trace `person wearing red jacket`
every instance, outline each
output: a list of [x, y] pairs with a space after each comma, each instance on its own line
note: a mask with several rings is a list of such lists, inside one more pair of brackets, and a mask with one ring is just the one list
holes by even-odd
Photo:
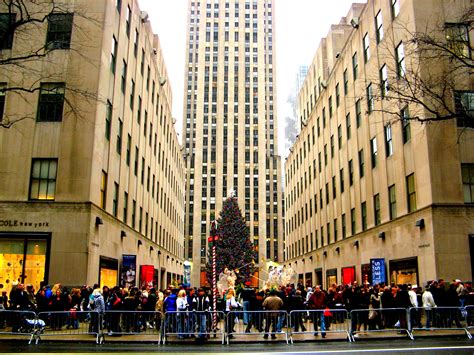
[[326, 307], [326, 296], [324, 292], [322, 292], [320, 286], [316, 286], [313, 293], [308, 301], [308, 306], [310, 310], [314, 310], [311, 313], [313, 321], [314, 329], [314, 335], [317, 336], [318, 334], [318, 321], [320, 325], [321, 335], [324, 339], [326, 337], [325, 326], [324, 311]]

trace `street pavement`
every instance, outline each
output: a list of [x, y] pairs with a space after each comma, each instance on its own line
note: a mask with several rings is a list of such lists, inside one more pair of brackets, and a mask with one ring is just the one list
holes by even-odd
[[474, 340], [468, 340], [464, 337], [431, 337], [429, 338], [420, 338], [413, 341], [405, 339], [363, 340], [352, 343], [344, 341], [332, 341], [302, 342], [287, 346], [284, 342], [276, 343], [233, 343], [229, 345], [213, 344], [191, 344], [193, 343], [158, 345], [154, 343], [120, 343], [116, 342], [99, 345], [91, 342], [59, 342], [43, 341], [36, 345], [28, 345], [26, 341], [0, 341], [0, 352], [16, 354], [21, 353], [105, 353], [122, 354], [138, 353], [142, 354], [149, 353], [183, 354], [187, 353], [202, 354], [292, 354], [309, 354], [313, 353], [324, 354], [353, 354], [376, 353], [417, 354], [474, 354]]

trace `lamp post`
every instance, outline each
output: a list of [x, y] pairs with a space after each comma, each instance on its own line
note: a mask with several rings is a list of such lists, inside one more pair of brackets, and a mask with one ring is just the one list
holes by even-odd
[[212, 278], [213, 300], [213, 320], [212, 329], [216, 332], [217, 326], [217, 281], [216, 258], [216, 243], [218, 239], [217, 230], [217, 221], [213, 220], [211, 223], [210, 235], [208, 239], [209, 244], [212, 249]]

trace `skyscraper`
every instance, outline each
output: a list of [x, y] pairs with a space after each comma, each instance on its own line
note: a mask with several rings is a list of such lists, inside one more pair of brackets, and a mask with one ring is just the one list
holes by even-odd
[[186, 251], [185, 256], [192, 261], [192, 284], [205, 284], [206, 243], [211, 221], [216, 218], [226, 197], [233, 193], [237, 198], [241, 209], [245, 216], [252, 240], [259, 255], [258, 263], [260, 270], [259, 278], [266, 279], [262, 271], [266, 261], [282, 259], [282, 217], [280, 174], [280, 159], [278, 155], [276, 110], [274, 40], [274, 0], [210, 0], [204, 1], [188, 0], [188, 28], [184, 109], [185, 144], [187, 169], [185, 238]]

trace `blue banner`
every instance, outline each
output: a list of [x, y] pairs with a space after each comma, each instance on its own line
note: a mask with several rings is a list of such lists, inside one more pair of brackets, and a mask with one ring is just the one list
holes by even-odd
[[136, 286], [136, 255], [122, 255], [122, 265], [120, 279], [120, 287], [124, 287], [129, 289]]
[[384, 258], [378, 258], [376, 259], [371, 259], [370, 261], [371, 267], [372, 281], [372, 285], [374, 285], [382, 283], [386, 283], [385, 260]]

